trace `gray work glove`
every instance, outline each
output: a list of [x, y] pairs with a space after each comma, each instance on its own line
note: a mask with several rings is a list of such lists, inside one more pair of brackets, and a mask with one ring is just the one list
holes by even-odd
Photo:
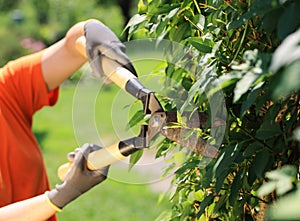
[[102, 60], [103, 56], [115, 61], [128, 70], [137, 77], [136, 71], [131, 63], [129, 58], [125, 53], [125, 45], [121, 43], [117, 36], [106, 26], [100, 22], [96, 20], [91, 20], [86, 23], [84, 27], [86, 42], [86, 52], [88, 56], [89, 62], [90, 65], [94, 74], [99, 77], [104, 76], [102, 65]]
[[[74, 158], [74, 162], [71, 168], [66, 175], [64, 180], [62, 184], [56, 185], [56, 188], [48, 192], [48, 197], [51, 202], [59, 208], [62, 209], [66, 205], [96, 185], [104, 181], [106, 178], [108, 172], [109, 166], [98, 170], [89, 170], [87, 167], [87, 163], [88, 155], [92, 152], [102, 148], [98, 146], [93, 144], [86, 144], [81, 147], [75, 150], [75, 156], [73, 153]], [[71, 154], [69, 157], [73, 155]]]

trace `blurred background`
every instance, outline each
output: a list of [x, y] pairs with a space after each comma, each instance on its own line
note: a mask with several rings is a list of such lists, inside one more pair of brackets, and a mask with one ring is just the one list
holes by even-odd
[[1, 57], [1, 66], [9, 60], [50, 45], [63, 37], [68, 29], [77, 22], [91, 18], [95, 18], [100, 20], [107, 25], [124, 41], [127, 37], [126, 32], [122, 33], [124, 26], [137, 9], [137, 0], [89, 0], [91, 1], [69, 0], [12, 0], [8, 1], [4, 0], [0, 0], [0, 40], [2, 44], [0, 53]]
[[[97, 112], [96, 121], [97, 129], [101, 134], [102, 142], [108, 144], [116, 141], [120, 135], [116, 136], [115, 131], [125, 131], [126, 125], [112, 125], [113, 119], [111, 112], [112, 104], [115, 110], [123, 110], [127, 108], [130, 113], [142, 107], [134, 104], [130, 108], [124, 106], [134, 103], [131, 97], [120, 98], [122, 91], [114, 85], [104, 85], [101, 80], [90, 77], [86, 67], [85, 67], [61, 86], [59, 102], [53, 107], [45, 107], [35, 115], [33, 129], [43, 151], [52, 188], [59, 181], [56, 172], [58, 167], [65, 162], [67, 153], [83, 143], [77, 137], [85, 137], [87, 142], [97, 142], [97, 138], [90, 133], [90, 125], [86, 120], [89, 115], [87, 104], [88, 98], [94, 99], [92, 104]], [[63, 37], [71, 26], [77, 22], [91, 18], [99, 19], [114, 31], [122, 41], [127, 40], [127, 33], [122, 30], [127, 23], [129, 18], [136, 13], [138, 0], [91, 0], [87, 1], [71, 0], [9, 0], [0, 0], [0, 40], [1, 44], [0, 57], [1, 67], [10, 60], [38, 51], [54, 43]], [[146, 221], [154, 220], [160, 213], [168, 208], [166, 201], [162, 196], [163, 191], [167, 188], [166, 184], [159, 183], [155, 186], [148, 182], [142, 182], [149, 178], [151, 171], [129, 171], [126, 162], [125, 165], [112, 166], [110, 172], [114, 178], [108, 180], [65, 208], [63, 212], [58, 214], [59, 220], [86, 220], [90, 221], [103, 220], [107, 221], [114, 220], [141, 220]], [[149, 73], [155, 64], [148, 61], [141, 61], [136, 66], [140, 75]], [[113, 101], [123, 100], [129, 99], [127, 104]], [[74, 129], [74, 115], [77, 125]], [[122, 113], [117, 117], [122, 120]], [[125, 120], [129, 117], [127, 113]]]

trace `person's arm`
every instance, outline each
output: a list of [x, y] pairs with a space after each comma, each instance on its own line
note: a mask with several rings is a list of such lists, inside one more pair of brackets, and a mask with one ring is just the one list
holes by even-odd
[[87, 144], [75, 150], [75, 153], [68, 155], [73, 157], [70, 161], [74, 163], [66, 175], [62, 184], [56, 185], [56, 187], [42, 195], [8, 205], [0, 208], [0, 221], [41, 221], [46, 220], [52, 216], [57, 212], [61, 211], [65, 206], [92, 188], [106, 179], [109, 167], [107, 167], [97, 170], [90, 171], [87, 167], [87, 161], [88, 155], [92, 152], [100, 149], [101, 147], [91, 144]]
[[43, 51], [42, 58], [42, 70], [45, 82], [49, 91], [53, 90], [74, 73], [81, 66], [85, 63], [87, 59], [78, 52], [75, 47], [76, 41], [79, 37], [84, 36], [84, 26], [86, 22], [80, 22], [71, 27], [64, 38], [58, 42], [47, 48]]
[[[75, 45], [78, 38], [86, 36], [87, 52], [90, 64], [94, 59], [97, 64], [101, 63], [101, 57], [104, 56], [117, 62], [127, 68], [135, 74], [135, 71], [124, 51], [125, 47], [116, 37], [112, 31], [100, 22], [95, 20], [90, 20], [85, 22], [81, 22], [73, 26], [67, 33], [65, 38], [46, 49], [42, 53], [42, 72], [48, 91], [53, 90], [71, 75], [83, 64], [87, 61], [86, 57], [81, 55], [76, 49]], [[86, 166], [86, 161], [89, 151], [96, 147], [94, 145], [86, 147], [78, 156], [76, 165], [76, 157], [74, 165], [71, 170], [67, 173], [65, 181], [61, 185], [57, 185], [54, 189], [44, 194], [0, 208], [0, 221], [5, 220], [5, 221], [16, 220], [20, 221], [27, 220], [35, 220], [39, 221], [44, 220], [50, 217], [66, 205], [91, 188], [95, 185], [102, 182], [106, 177], [108, 167], [95, 171], [88, 170]], [[101, 70], [96, 70], [97, 68], [101, 69], [101, 65], [96, 67], [92, 66], [93, 72], [101, 74]], [[83, 162], [85, 166], [81, 166]]]
[[[136, 72], [129, 58], [125, 53], [125, 46], [109, 28], [99, 21], [93, 19], [78, 23], [71, 27], [63, 39], [43, 51], [42, 58], [42, 71], [48, 90], [49, 91], [53, 90], [69, 77], [82, 65], [88, 60], [94, 74], [99, 77], [103, 76], [102, 63], [102, 58], [105, 57], [118, 63], [122, 66], [126, 68], [136, 76]], [[86, 38], [86, 56], [82, 55], [76, 48], [76, 41], [83, 36]]]
[[0, 208], [0, 221], [23, 221], [21, 220], [40, 221], [45, 220], [49, 218], [54, 215], [57, 211], [48, 203], [46, 199], [46, 195], [43, 194], [36, 197], [32, 198], [26, 200], [11, 204], [7, 206]]

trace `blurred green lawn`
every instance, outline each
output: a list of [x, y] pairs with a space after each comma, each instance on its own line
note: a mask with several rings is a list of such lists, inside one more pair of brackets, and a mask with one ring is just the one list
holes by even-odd
[[[33, 129], [39, 142], [43, 152], [52, 188], [55, 184], [60, 182], [56, 175], [57, 169], [60, 165], [66, 162], [66, 154], [86, 142], [100, 144], [105, 146], [120, 139], [127, 138], [135, 134], [136, 128], [132, 131], [126, 130], [126, 124], [132, 112], [141, 107], [134, 103], [134, 99], [114, 85], [104, 85], [97, 79], [85, 76], [84, 80], [80, 80], [78, 84], [66, 84], [61, 87], [60, 92], [60, 97], [57, 104], [53, 107], [45, 107], [35, 115]], [[122, 176], [127, 176], [125, 180], [136, 179], [143, 180], [143, 175], [132, 172], [128, 172], [128, 168], [115, 167], [113, 164], [110, 169], [109, 174], [113, 174], [113, 178], [121, 178], [119, 179], [108, 179], [66, 207], [62, 212], [58, 214], [59, 219], [67, 221], [80, 220], [96, 221], [101, 220], [109, 221], [112, 220], [128, 220], [133, 221], [137, 220], [150, 221], [154, 220], [161, 212], [167, 208], [167, 202], [157, 204], [159, 193], [154, 193], [147, 185], [137, 184], [130, 184], [130, 182], [122, 182]], [[152, 68], [152, 64], [147, 65], [143, 65], [144, 71]], [[129, 102], [134, 104], [130, 106], [125, 106]]]

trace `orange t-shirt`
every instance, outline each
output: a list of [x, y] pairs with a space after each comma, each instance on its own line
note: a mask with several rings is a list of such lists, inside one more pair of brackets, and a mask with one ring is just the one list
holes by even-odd
[[[40, 52], [10, 62], [0, 70], [0, 207], [22, 200], [30, 198], [43, 193], [49, 189], [49, 185], [45, 166], [39, 146], [32, 132], [32, 118], [34, 113], [46, 105], [52, 106], [56, 103], [58, 96], [58, 89], [48, 93], [46, 87], [42, 74], [41, 65], [41, 52]], [[50, 220], [57, 220], [53, 216]]]

